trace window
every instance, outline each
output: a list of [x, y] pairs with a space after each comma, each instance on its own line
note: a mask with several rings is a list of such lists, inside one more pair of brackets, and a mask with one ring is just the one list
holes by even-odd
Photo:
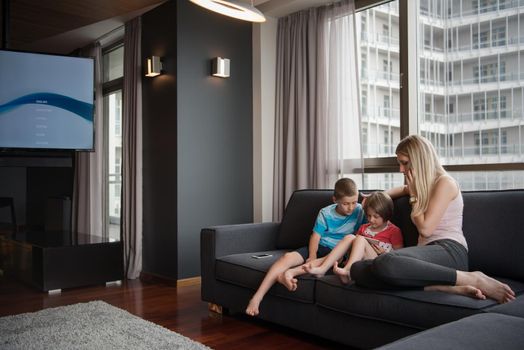
[[[427, 137], [435, 146], [445, 166], [458, 181], [464, 190], [524, 188], [524, 41], [524, 3], [520, 1], [484, 0], [421, 0], [406, 2], [398, 13], [398, 1], [362, 10], [356, 20], [364, 18], [359, 27], [366, 28], [367, 39], [384, 35], [400, 38], [400, 46], [382, 46], [362, 40], [358, 43], [365, 69], [361, 69], [361, 102], [366, 101], [367, 108], [363, 106], [362, 125], [365, 167], [377, 173], [365, 173], [363, 186], [367, 188], [385, 188], [402, 183], [403, 178], [379, 169], [395, 167], [394, 148], [402, 136], [415, 132]], [[408, 61], [402, 67], [407, 68], [409, 89], [401, 89], [395, 72], [401, 72], [400, 50]], [[400, 33], [399, 21], [416, 22], [416, 28], [408, 27]], [[375, 78], [377, 69], [385, 77], [390, 74], [390, 82], [369, 78], [371, 72]], [[402, 18], [410, 12], [415, 18], [408, 20]], [[417, 57], [417, 63], [412, 65], [411, 57]], [[400, 115], [400, 100], [405, 108]], [[365, 71], [369, 75], [364, 79]]]
[[388, 95], [384, 95], [383, 98], [383, 113], [384, 117], [389, 117], [390, 115], [390, 96]]
[[367, 115], [367, 92], [366, 90], [362, 90], [361, 93], [361, 103], [362, 115], [365, 116]]
[[[398, 1], [394, 1], [358, 12], [356, 17], [362, 32], [367, 31], [367, 38], [380, 38], [379, 43], [363, 39], [359, 41], [361, 63], [360, 72], [361, 92], [360, 101], [362, 113], [362, 137], [364, 157], [374, 158], [379, 157], [392, 156], [391, 145], [396, 144], [400, 139], [400, 114], [398, 93], [400, 88], [399, 63], [399, 22]], [[377, 178], [377, 182], [384, 184], [385, 182]], [[369, 180], [374, 176], [368, 174]], [[365, 185], [369, 188], [380, 188]]]
[[107, 170], [107, 179], [108, 187], [106, 190], [107, 213], [109, 226], [109, 238], [112, 240], [120, 240], [120, 221], [122, 169], [122, 101], [123, 73], [123, 57], [124, 49], [122, 43], [118, 43], [103, 50], [103, 75], [104, 79], [103, 90], [103, 96], [104, 112], [103, 116], [104, 128], [107, 132], [104, 136], [107, 147], [105, 151]]
[[[451, 19], [460, 17], [460, 21], [430, 22], [432, 6], [427, 13], [425, 6], [420, 5], [417, 18], [420, 33], [431, 33], [431, 45], [436, 45], [444, 39], [451, 49], [432, 61], [435, 79], [418, 82], [409, 80], [417, 85], [419, 101], [426, 101], [418, 109], [418, 132], [428, 137], [437, 149], [443, 163], [451, 170], [482, 164], [486, 166], [499, 164], [509, 169], [513, 167], [504, 165], [524, 161], [523, 147], [507, 148], [508, 141], [522, 146], [523, 131], [522, 124], [522, 83], [524, 76], [521, 72], [522, 64], [518, 62], [524, 51], [517, 47], [509, 47], [508, 28], [513, 28], [516, 37], [523, 37], [518, 23], [524, 19], [519, 14], [524, 8], [524, 3], [513, 2], [513, 8], [503, 13], [497, 12], [500, 1], [494, 0], [464, 0], [460, 2], [429, 0], [429, 4], [439, 3], [448, 7], [446, 12]], [[472, 189], [492, 189], [497, 184], [516, 184], [513, 172], [490, 172], [477, 170], [474, 177], [461, 170], [458, 182], [467, 181], [461, 187]], [[415, 47], [420, 65], [425, 64], [433, 50], [425, 42]], [[444, 72], [449, 84], [441, 85], [439, 77]], [[513, 119], [508, 118], [508, 109], [513, 111]], [[419, 75], [426, 74], [426, 69], [420, 68]], [[423, 117], [430, 112], [434, 118]], [[472, 42], [468, 46], [469, 36]]]

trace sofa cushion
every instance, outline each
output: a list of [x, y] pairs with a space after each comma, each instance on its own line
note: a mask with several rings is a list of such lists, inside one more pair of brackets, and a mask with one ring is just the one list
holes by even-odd
[[321, 208], [333, 203], [333, 190], [298, 190], [293, 193], [287, 204], [280, 227], [279, 235], [277, 240], [276, 247], [280, 249], [295, 249], [307, 245], [316, 219]]
[[[426, 292], [422, 290], [373, 290], [358, 287], [352, 284], [346, 286], [341, 284], [336, 276], [326, 276], [318, 280], [316, 288], [315, 297], [318, 305], [324, 307], [358, 316], [375, 319], [379, 319], [420, 329], [425, 329], [462, 318], [474, 314], [479, 313], [490, 307], [498, 304], [492, 299], [480, 300], [458, 295], [440, 292]], [[512, 286], [516, 293], [524, 291], [524, 283], [507, 280], [502, 280]]]
[[479, 314], [453, 322], [413, 335], [378, 348], [381, 350], [407, 350], [432, 349], [436, 350], [453, 349], [474, 349], [478, 350], [487, 349], [502, 349], [506, 350], [510, 349], [521, 350], [524, 346], [524, 319], [505, 315], [495, 314]]
[[[235, 254], [217, 258], [216, 263], [216, 278], [221, 281], [231, 283], [242, 287], [249, 288], [255, 291], [262, 281], [266, 273], [274, 262], [286, 252], [285, 250], [276, 250], [274, 251], [256, 252], [244, 254]], [[315, 278], [308, 276], [304, 276], [300, 278], [300, 287], [294, 292], [290, 292], [283, 286], [277, 283], [270, 289], [269, 294], [306, 303], [314, 303], [314, 294]], [[251, 256], [263, 253], [273, 254], [271, 258], [256, 259]]]
[[489, 312], [504, 314], [524, 318], [524, 295], [519, 295], [514, 301], [507, 303], [498, 305], [490, 308], [485, 311]]
[[522, 207], [524, 203], [524, 190], [512, 190], [508, 191], [464, 192], [464, 209], [463, 230], [469, 246], [469, 256], [470, 270], [480, 270], [489, 275], [495, 275], [524, 281], [524, 259], [522, 259], [522, 247], [524, 247], [524, 217]]

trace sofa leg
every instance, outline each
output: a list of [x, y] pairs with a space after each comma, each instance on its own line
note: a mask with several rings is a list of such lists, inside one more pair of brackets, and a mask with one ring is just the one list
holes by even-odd
[[221, 305], [219, 305], [212, 303], [208, 303], [208, 310], [215, 313], [223, 315], [223, 309]]

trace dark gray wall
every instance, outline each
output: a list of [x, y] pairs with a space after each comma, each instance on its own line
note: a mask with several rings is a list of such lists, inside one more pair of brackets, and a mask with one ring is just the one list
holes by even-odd
[[176, 69], [176, 5], [173, 0], [142, 15], [142, 61], [146, 63], [146, 58], [153, 55], [162, 57], [164, 68], [163, 74], [154, 78], [142, 77], [143, 119], [143, 203], [144, 207], [143, 220], [143, 271], [149, 273], [170, 278], [177, 279], [178, 273], [176, 254], [177, 250], [177, 126], [177, 112], [176, 108], [177, 98]]
[[[252, 177], [252, 24], [217, 14], [186, 1], [178, 1], [177, 29], [178, 53], [177, 69], [178, 91], [178, 250], [179, 278], [183, 278], [200, 275], [199, 255], [200, 229], [206, 226], [213, 225], [252, 222]], [[231, 77], [226, 79], [211, 76], [211, 59], [218, 56], [231, 59]]]
[[[143, 78], [144, 154], [144, 272], [177, 279], [200, 275], [200, 231], [202, 227], [213, 225], [252, 222], [252, 53], [251, 24], [210, 12], [187, 1], [171, 1], [143, 15], [142, 34], [142, 51], [143, 59], [153, 54], [161, 56], [164, 62], [164, 74], [156, 78]], [[218, 56], [231, 58], [231, 79], [210, 77], [211, 59]]]

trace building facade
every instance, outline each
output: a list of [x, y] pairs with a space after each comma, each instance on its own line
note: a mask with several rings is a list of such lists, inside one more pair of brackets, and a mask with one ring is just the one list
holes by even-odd
[[[418, 121], [419, 133], [433, 142], [444, 164], [484, 164], [524, 162], [524, 96], [523, 92], [524, 72], [524, 0], [420, 0], [409, 2], [409, 6], [416, 6], [417, 26], [416, 42], [417, 60]], [[360, 73], [363, 150], [365, 158], [394, 156], [395, 147], [400, 139], [400, 100], [399, 17], [398, 0], [357, 13], [360, 60]], [[520, 171], [452, 173], [465, 190], [524, 188], [524, 174]], [[367, 188], [385, 188], [402, 182], [402, 177], [392, 174], [370, 175], [365, 182]]]

